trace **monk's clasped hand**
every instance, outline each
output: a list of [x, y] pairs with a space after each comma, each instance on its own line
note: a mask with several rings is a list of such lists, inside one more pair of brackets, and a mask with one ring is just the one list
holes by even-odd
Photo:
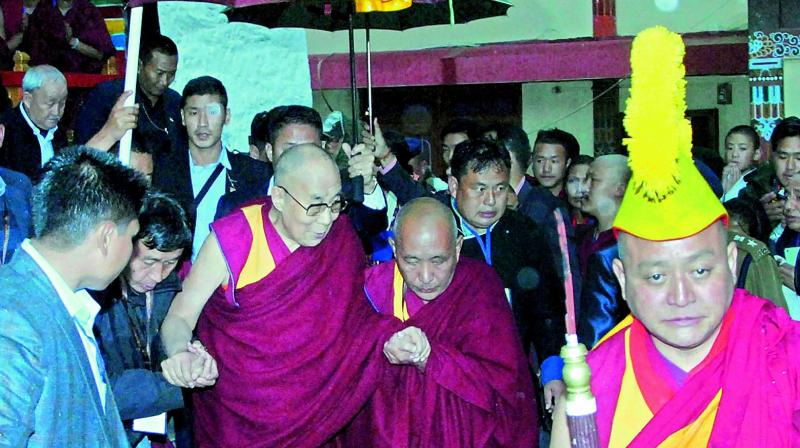
[[431, 352], [431, 348], [426, 335], [419, 328], [413, 327], [409, 327], [394, 334], [384, 345], [384, 353], [390, 363], [398, 365], [405, 364], [415, 365], [419, 367], [424, 367]]

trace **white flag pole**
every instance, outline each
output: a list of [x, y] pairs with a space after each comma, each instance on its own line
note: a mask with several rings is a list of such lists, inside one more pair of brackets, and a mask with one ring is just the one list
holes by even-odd
[[[126, 66], [124, 86], [124, 91], [131, 91], [134, 93], [127, 98], [124, 105], [127, 107], [135, 105], [136, 99], [136, 90], [138, 70], [142, 20], [142, 6], [132, 7], [130, 14], [130, 18], [126, 57]], [[128, 130], [124, 135], [120, 141], [119, 152], [119, 159], [124, 165], [128, 166], [130, 162], [130, 157], [132, 137], [132, 131]]]

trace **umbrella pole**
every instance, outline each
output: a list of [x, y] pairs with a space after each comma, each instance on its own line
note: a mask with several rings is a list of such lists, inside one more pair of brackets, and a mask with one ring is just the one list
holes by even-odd
[[358, 140], [357, 138], [358, 102], [358, 96], [356, 76], [355, 44], [354, 41], [354, 15], [351, 9], [349, 16], [349, 52], [350, 74], [352, 109], [352, 122], [351, 145], [354, 146]]
[[[352, 105], [352, 127], [351, 144], [354, 149], [358, 139], [358, 95], [356, 77], [355, 45], [354, 40], [354, 19], [353, 4], [350, 11], [349, 18], [349, 34], [351, 83]], [[351, 194], [352, 201], [358, 203], [363, 203], [364, 199], [363, 177], [359, 175], [351, 178], [352, 189]]]
[[[124, 91], [130, 91], [134, 93], [126, 99], [124, 106], [128, 107], [134, 105], [136, 101], [136, 91], [141, 34], [143, 6], [138, 6], [130, 9], [130, 16], [127, 47], [126, 58], [126, 66], [124, 86]], [[130, 162], [130, 158], [132, 138], [132, 130], [128, 130], [123, 136], [120, 141], [119, 152], [119, 159], [124, 165], [128, 166]]]
[[368, 103], [367, 115], [369, 120], [369, 124], [368, 126], [370, 133], [373, 133], [373, 124], [374, 120], [373, 115], [372, 92], [371, 62], [370, 30], [370, 16], [368, 13], [365, 17], [366, 54], [367, 73]]

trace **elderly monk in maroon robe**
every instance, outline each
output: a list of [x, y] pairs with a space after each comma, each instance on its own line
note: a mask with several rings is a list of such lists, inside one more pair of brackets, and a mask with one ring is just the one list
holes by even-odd
[[400, 325], [375, 313], [363, 296], [363, 267], [366, 259], [357, 237], [346, 217], [338, 217], [344, 205], [338, 169], [329, 155], [318, 146], [307, 144], [288, 149], [276, 163], [271, 200], [266, 198], [243, 207], [211, 225], [211, 231], [162, 326], [162, 338], [169, 357], [161, 366], [169, 382], [185, 387], [207, 386], [213, 383], [215, 374], [205, 355], [187, 347], [196, 323], [200, 340], [219, 368], [216, 385], [194, 393], [195, 433], [199, 446], [240, 447], [315, 447], [327, 442], [341, 430], [367, 402], [384, 370], [390, 366], [380, 353], [383, 345]]
[[[462, 239], [457, 232], [453, 212], [433, 198], [420, 198], [405, 205], [397, 216], [393, 246], [396, 261], [382, 264], [367, 270], [365, 291], [376, 310], [406, 323], [410, 331], [395, 335], [386, 345], [385, 354], [393, 366], [379, 386], [373, 398], [348, 431], [346, 445], [356, 447], [531, 447], [537, 445], [538, 429], [532, 380], [500, 278], [486, 263], [459, 257]], [[404, 345], [409, 346], [407, 351], [395, 350]]]

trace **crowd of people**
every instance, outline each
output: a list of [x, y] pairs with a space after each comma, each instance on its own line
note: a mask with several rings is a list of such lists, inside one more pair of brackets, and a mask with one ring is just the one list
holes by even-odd
[[[674, 186], [651, 195], [636, 152], [587, 157], [575, 136], [561, 129], [541, 129], [532, 141], [520, 126], [456, 120], [443, 126], [440, 141], [447, 176], [438, 179], [410, 145], [421, 143], [373, 122], [353, 148], [347, 143], [341, 114], [326, 118], [305, 105], [281, 105], [253, 117], [247, 153], [230, 151], [221, 135], [230, 118], [226, 86], [211, 75], [192, 79], [180, 93], [169, 88], [178, 68], [178, 50], [168, 37], [154, 36], [143, 41], [135, 106], [126, 107], [121, 80], [99, 84], [89, 95], [76, 119], [76, 146], [67, 148], [60, 122], [69, 91], [58, 67], [38, 64], [24, 75], [22, 101], [3, 115], [0, 125], [0, 194], [4, 220], [0, 284], [0, 446], [135, 446], [147, 437], [151, 446], [255, 446], [530, 447], [548, 443], [551, 422], [555, 445], [564, 441], [562, 358], [567, 302], [574, 301], [578, 339], [590, 348], [601, 441], [610, 446], [653, 446], [670, 437], [742, 438], [739, 447], [766, 435], [729, 424], [719, 436], [713, 416], [730, 423], [747, 418], [776, 427], [769, 446], [793, 446], [799, 438], [791, 424], [800, 411], [798, 365], [790, 356], [799, 334], [789, 316], [800, 318], [800, 118], [786, 117], [774, 130], [766, 164], [758, 135], [750, 126], [735, 126], [725, 138], [726, 167], [718, 174], [689, 153], [675, 156]], [[131, 129], [134, 136], [129, 168], [116, 161], [117, 142]], [[23, 18], [29, 30], [43, 6], [26, 3]]]

